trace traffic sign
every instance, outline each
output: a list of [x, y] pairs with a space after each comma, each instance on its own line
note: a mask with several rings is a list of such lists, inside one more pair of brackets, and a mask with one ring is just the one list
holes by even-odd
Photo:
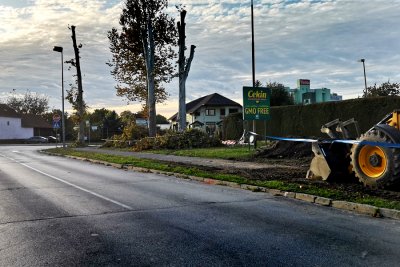
[[60, 127], [60, 121], [53, 121], [53, 128], [55, 129], [59, 129]]
[[60, 115], [56, 114], [54, 114], [53, 117], [53, 122], [59, 122], [61, 119]]

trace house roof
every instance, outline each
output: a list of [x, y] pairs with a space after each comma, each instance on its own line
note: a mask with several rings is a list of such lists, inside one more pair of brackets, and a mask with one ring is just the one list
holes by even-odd
[[21, 114], [20, 117], [22, 118], [21, 123], [21, 127], [26, 128], [48, 128], [46, 129], [52, 128], [52, 124], [51, 126], [44, 118], [39, 115], [27, 114]]
[[[190, 114], [193, 113], [203, 106], [236, 106], [240, 107], [242, 106], [238, 103], [221, 95], [217, 93], [212, 93], [214, 94], [207, 95], [192, 101], [186, 104], [186, 112]], [[168, 119], [173, 121], [177, 119], [178, 112]]]
[[208, 95], [192, 101], [186, 104], [186, 107], [187, 113], [192, 113], [199, 109], [200, 107], [205, 106], [237, 106], [241, 107], [241, 105], [240, 104], [221, 95], [217, 93], [213, 93], [213, 94]]
[[5, 104], [0, 104], [0, 117], [7, 117], [16, 118], [20, 118], [20, 116], [16, 111]]

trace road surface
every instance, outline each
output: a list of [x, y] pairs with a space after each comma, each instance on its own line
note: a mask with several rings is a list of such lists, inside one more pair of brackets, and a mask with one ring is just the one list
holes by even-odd
[[41, 146], [4, 146], [0, 147], [0, 266], [381, 266], [398, 266], [400, 259], [400, 221], [388, 219], [378, 219], [280, 197], [220, 186], [208, 185], [168, 176], [122, 170], [87, 162], [45, 155], [37, 151]]

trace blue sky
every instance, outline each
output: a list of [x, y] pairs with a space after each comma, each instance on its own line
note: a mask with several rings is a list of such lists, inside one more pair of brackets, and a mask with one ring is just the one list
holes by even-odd
[[[361, 96], [364, 86], [362, 63], [357, 60], [365, 58], [368, 85], [379, 84], [386, 81], [400, 82], [400, 29], [399, 25], [400, 0], [346, 0], [312, 1], [254, 0], [256, 65], [256, 78], [264, 83], [277, 81], [294, 89], [297, 79], [310, 79], [312, 88], [326, 87], [348, 99]], [[106, 63], [111, 57], [108, 47], [107, 31], [117, 26], [122, 6], [121, 1], [81, 0], [0, 0], [1, 33], [0, 46], [0, 99], [4, 100], [13, 89], [22, 95], [27, 90], [49, 96], [51, 108], [60, 108], [61, 101], [60, 54], [52, 51], [54, 45], [64, 46], [64, 60], [73, 58], [71, 33], [67, 25], [76, 25], [78, 41], [84, 45], [81, 52], [84, 94], [87, 103], [92, 109], [105, 107], [119, 112], [124, 110], [139, 111], [140, 103], [127, 104], [125, 99], [116, 96], [115, 82]], [[216, 92], [242, 103], [241, 91], [243, 86], [251, 85], [251, 48], [250, 1], [230, 0], [225, 1], [209, 0], [172, 0], [169, 9], [170, 15], [179, 18], [174, 4], [184, 4], [188, 12], [186, 22], [187, 47], [194, 43], [197, 47], [187, 83], [187, 101]], [[166, 103], [157, 105], [157, 112], [168, 117], [178, 110], [178, 84], [175, 80], [165, 86], [170, 96]], [[65, 67], [65, 89], [72, 81], [72, 72]]]

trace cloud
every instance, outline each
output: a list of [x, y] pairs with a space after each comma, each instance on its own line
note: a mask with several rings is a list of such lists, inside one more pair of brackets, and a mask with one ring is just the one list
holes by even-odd
[[[312, 88], [326, 87], [346, 98], [358, 97], [364, 89], [362, 64], [356, 61], [361, 58], [366, 58], [367, 84], [382, 83], [389, 79], [393, 82], [400, 81], [400, 67], [399, 63], [400, 30], [397, 26], [400, 9], [400, 1], [381, 1], [377, 0], [363, 1], [335, 0], [320, 1], [302, 0], [295, 1], [275, 0], [254, 0], [256, 73], [256, 78], [263, 82], [276, 81], [295, 88], [297, 79], [303, 78], [310, 79]], [[51, 106], [60, 107], [61, 74], [60, 69], [60, 54], [52, 51], [54, 45], [64, 46], [64, 60], [74, 57], [71, 35], [68, 25], [76, 25], [77, 41], [83, 44], [81, 54], [84, 94], [87, 103], [93, 108], [108, 107], [119, 109], [140, 109], [140, 105], [125, 106], [126, 100], [116, 96], [115, 82], [106, 63], [111, 57], [106, 31], [117, 26], [122, 7], [121, 1], [111, 0], [48, 0], [21, 1], [1, 1], [0, 8], [1, 23], [0, 28], [0, 62], [2, 69], [0, 73], [0, 99], [14, 88], [23, 93], [26, 89], [50, 96]], [[178, 19], [179, 14], [174, 5], [183, 4], [188, 12], [186, 18], [186, 44], [189, 48], [191, 44], [197, 46], [187, 82], [187, 102], [216, 91], [240, 103], [242, 86], [251, 85], [252, 80], [250, 1], [237, 0], [174, 0], [169, 2], [168, 14]], [[166, 87], [171, 96], [166, 105], [157, 105], [158, 112], [168, 112], [167, 117], [177, 111], [178, 84], [176, 79]], [[73, 82], [72, 73], [65, 70], [65, 88]]]

